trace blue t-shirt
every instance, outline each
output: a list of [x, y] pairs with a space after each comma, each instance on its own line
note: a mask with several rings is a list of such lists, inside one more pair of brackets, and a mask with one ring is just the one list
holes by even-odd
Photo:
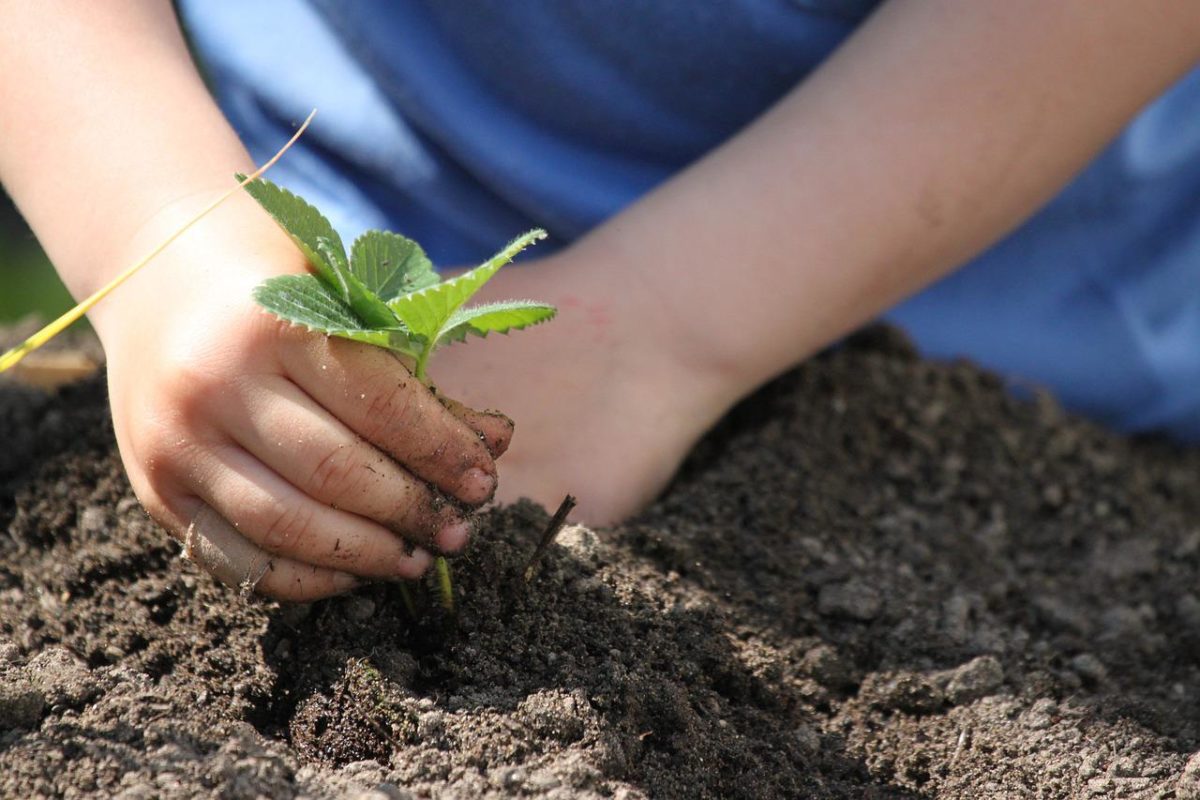
[[[395, 228], [419, 240], [441, 264], [476, 262], [520, 231], [541, 225], [560, 242], [570, 242], [738, 131], [817, 67], [876, 6], [874, 0], [357, 0], [181, 0], [181, 14], [228, 117], [260, 161], [275, 150], [313, 106], [321, 110], [311, 132], [272, 175], [327, 210], [345, 237], [374, 226]], [[1097, 160], [1027, 224], [962, 269], [888, 313], [930, 357], [967, 356], [1021, 383], [1047, 385], [1065, 404], [1124, 430], [1159, 430], [1200, 442], [1200, 71], [1194, 71], [1145, 110]]]

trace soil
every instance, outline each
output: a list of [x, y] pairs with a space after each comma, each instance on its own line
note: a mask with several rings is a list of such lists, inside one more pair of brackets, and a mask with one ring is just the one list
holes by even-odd
[[777, 380], [740, 406], [697, 449], [665, 496], [630, 524], [598, 531], [569, 526], [539, 562], [529, 584], [521, 576], [548, 515], [528, 503], [489, 512], [471, 549], [456, 565], [458, 617], [441, 612], [433, 587], [413, 591], [423, 608], [410, 617], [396, 585], [377, 584], [329, 601], [293, 607], [242, 597], [198, 572], [140, 509], [119, 466], [99, 377], [51, 395], [0, 383], [0, 661], [0, 797], [491, 797], [1200, 798], [1200, 603], [1200, 452], [1117, 436], [1062, 412], [1043, 395], [1019, 400], [996, 378], [965, 364], [929, 364], [890, 331], [875, 330]]

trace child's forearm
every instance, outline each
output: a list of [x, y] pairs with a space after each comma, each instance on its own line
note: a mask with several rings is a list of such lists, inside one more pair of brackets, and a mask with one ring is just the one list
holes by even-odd
[[0, 176], [76, 297], [88, 294], [126, 264], [117, 263], [138, 229], [166, 206], [230, 185], [233, 171], [248, 166], [248, 156], [209, 96], [190, 59], [169, 2], [80, 3], [43, 0], [34, 3], [0, 0], [0, 165]]
[[624, 290], [640, 293], [656, 306], [647, 323], [672, 326], [657, 342], [678, 342], [695, 364], [718, 364], [728, 383], [749, 387], [777, 373], [973, 256], [1026, 218], [1104, 146], [1138, 109], [1194, 64], [1200, 50], [1200, 10], [1192, 3], [1144, 4], [1025, 0], [892, 0], [826, 64], [760, 121], [579, 243], [580, 261], [628, 271]]

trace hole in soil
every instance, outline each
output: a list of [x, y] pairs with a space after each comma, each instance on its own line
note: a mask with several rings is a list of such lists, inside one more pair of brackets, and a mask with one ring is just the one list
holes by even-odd
[[173, 594], [164, 594], [145, 604], [150, 618], [156, 624], [164, 626], [170, 623], [178, 609], [179, 598]]
[[165, 652], [158, 652], [153, 655], [143, 662], [142, 669], [150, 678], [156, 681], [164, 677], [173, 672], [175, 665], [174, 658]]

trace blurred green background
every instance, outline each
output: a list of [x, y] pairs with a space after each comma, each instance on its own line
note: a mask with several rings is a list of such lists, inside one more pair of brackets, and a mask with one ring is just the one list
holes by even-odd
[[0, 324], [7, 324], [35, 311], [48, 321], [70, 308], [74, 303], [52, 268], [47, 258], [23, 220], [6, 195], [0, 193]]

